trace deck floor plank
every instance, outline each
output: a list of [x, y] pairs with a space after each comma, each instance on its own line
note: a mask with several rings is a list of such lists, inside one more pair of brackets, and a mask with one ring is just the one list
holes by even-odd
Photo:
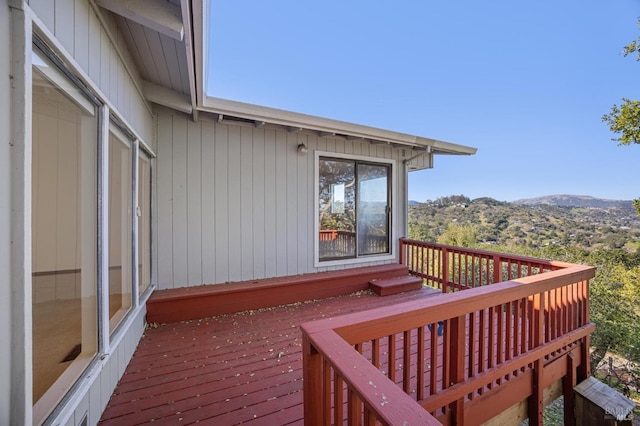
[[144, 424], [152, 421], [156, 424], [187, 424], [202, 422], [211, 424], [230, 425], [252, 422], [256, 424], [301, 424], [303, 420], [302, 395], [302, 371], [301, 334], [298, 326], [309, 321], [385, 306], [391, 303], [418, 299], [434, 294], [433, 290], [426, 288], [381, 298], [367, 290], [356, 294], [208, 318], [161, 325], [148, 328], [102, 416], [101, 424]]

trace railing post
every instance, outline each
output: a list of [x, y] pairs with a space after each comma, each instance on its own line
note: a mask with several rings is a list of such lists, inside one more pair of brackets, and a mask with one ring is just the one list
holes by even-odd
[[[586, 379], [591, 376], [590, 344], [590, 335], [583, 337], [581, 344], [581, 362], [577, 372], [577, 376], [578, 382]], [[590, 322], [589, 305], [589, 280], [583, 282], [580, 288], [580, 296], [582, 299], [582, 323], [578, 325], [588, 324]]]
[[494, 270], [493, 285], [502, 281], [502, 268], [500, 255], [495, 255], [493, 256]]
[[323, 380], [323, 361], [321, 355], [311, 343], [307, 335], [303, 331], [303, 392], [304, 422], [305, 426], [319, 426], [324, 424], [323, 414], [326, 401], [324, 401]]
[[400, 238], [399, 241], [399, 263], [404, 265], [408, 263], [405, 263], [405, 242], [404, 238]]
[[574, 350], [567, 354], [567, 373], [563, 378], [564, 413], [563, 414], [565, 425], [575, 425], [575, 411], [574, 388], [576, 385], [576, 371]]

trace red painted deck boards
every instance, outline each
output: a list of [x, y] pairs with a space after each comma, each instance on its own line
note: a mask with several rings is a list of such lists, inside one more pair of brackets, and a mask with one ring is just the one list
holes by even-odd
[[[231, 425], [249, 422], [256, 424], [303, 424], [302, 389], [301, 335], [298, 326], [309, 321], [378, 307], [437, 294], [434, 290], [424, 288], [381, 298], [368, 291], [350, 295], [240, 313], [168, 324], [147, 330], [103, 414], [101, 425], [141, 424], [152, 421], [156, 424], [189, 424], [199, 422], [206, 424]], [[400, 350], [396, 356], [402, 357]]]

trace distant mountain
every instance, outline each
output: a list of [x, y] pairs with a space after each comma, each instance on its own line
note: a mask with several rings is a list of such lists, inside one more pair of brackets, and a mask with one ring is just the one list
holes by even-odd
[[409, 206], [416, 206], [420, 204], [420, 202], [413, 200], [409, 200], [408, 203]]
[[632, 200], [613, 200], [597, 198], [589, 196], [569, 195], [562, 195], [552, 195], [533, 198], [516, 200], [512, 202], [512, 204], [533, 206], [538, 205], [547, 205], [564, 207], [585, 208], [632, 208]]

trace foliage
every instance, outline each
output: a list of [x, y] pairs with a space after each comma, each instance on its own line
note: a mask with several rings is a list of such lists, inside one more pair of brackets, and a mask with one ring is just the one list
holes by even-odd
[[443, 244], [461, 247], [472, 247], [477, 245], [477, 235], [475, 227], [471, 224], [461, 225], [454, 223], [449, 223], [447, 229], [438, 237], [437, 242]]
[[596, 276], [590, 283], [590, 314], [597, 327], [591, 338], [593, 351], [592, 360], [594, 367], [601, 361], [607, 352], [615, 353], [635, 363], [640, 363], [640, 252], [614, 247], [609, 245], [613, 239], [619, 241], [612, 245], [619, 247], [621, 239], [637, 241], [640, 236], [640, 220], [630, 206], [625, 210], [614, 208], [609, 209], [565, 208], [554, 206], [519, 206], [488, 199], [471, 200], [465, 207], [458, 202], [447, 204], [442, 199], [437, 203], [423, 203], [409, 208], [409, 237], [451, 245], [480, 248], [486, 250], [591, 265], [597, 268]]
[[[621, 135], [613, 140], [619, 142], [621, 145], [640, 144], [640, 101], [623, 98], [620, 106], [614, 104], [611, 109], [611, 113], [603, 115], [602, 120], [609, 125], [610, 130], [614, 133]], [[640, 61], [640, 37], [636, 40], [632, 41], [629, 45], [625, 46], [622, 53], [625, 57], [631, 54], [637, 54], [637, 60]], [[633, 204], [640, 216], [640, 199], [636, 199]]]
[[640, 101], [622, 98], [623, 103], [619, 106], [615, 103], [611, 108], [611, 113], [603, 115], [602, 120], [608, 124], [611, 131], [621, 136], [611, 140], [617, 141], [622, 145], [627, 145], [640, 143]]
[[[533, 248], [542, 248], [550, 245], [575, 246], [587, 249], [602, 248], [634, 248], [640, 241], [640, 219], [630, 201], [623, 202], [607, 207], [569, 207], [550, 205], [521, 205], [513, 203], [501, 202], [488, 198], [480, 198], [458, 202], [445, 197], [434, 201], [409, 205], [408, 224], [409, 237], [420, 240], [435, 241], [447, 230], [450, 223], [455, 222], [462, 226], [470, 224], [474, 225], [477, 241], [489, 244], [526, 246]], [[598, 200], [593, 200], [594, 204], [599, 206]]]

